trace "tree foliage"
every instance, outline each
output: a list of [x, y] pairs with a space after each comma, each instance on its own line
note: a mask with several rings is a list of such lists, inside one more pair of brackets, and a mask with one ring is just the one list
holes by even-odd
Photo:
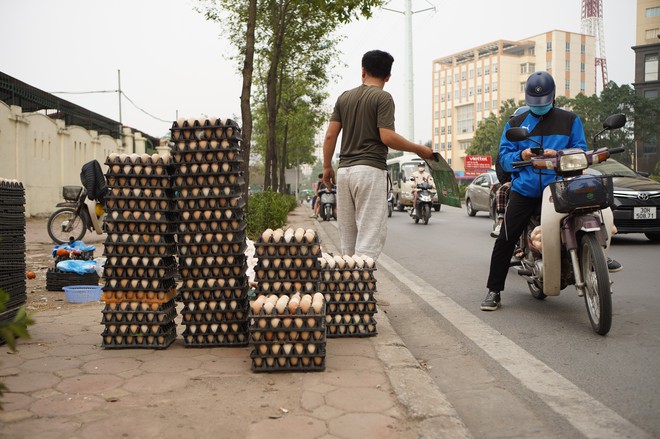
[[[324, 88], [330, 80], [330, 72], [339, 55], [336, 50], [340, 38], [335, 33], [336, 27], [361, 17], [370, 17], [374, 8], [382, 5], [385, 0], [341, 0], [329, 2], [325, 0], [199, 0], [197, 10], [203, 13], [207, 19], [218, 22], [235, 50], [223, 52], [240, 64], [250, 52], [250, 40], [246, 36], [249, 21], [248, 6], [256, 3], [256, 13], [253, 46], [255, 61], [254, 80], [257, 90], [254, 106], [260, 114], [255, 119], [255, 134], [263, 144], [263, 157], [265, 161], [265, 187], [281, 190], [285, 185], [281, 181], [284, 168], [289, 165], [291, 156], [301, 156], [302, 151], [289, 152], [289, 146], [299, 147], [300, 139], [305, 138], [310, 127], [319, 127], [322, 102], [325, 98]], [[244, 87], [247, 82], [245, 67], [243, 67]], [[248, 122], [243, 120], [243, 132]]]
[[514, 99], [508, 99], [502, 103], [499, 112], [497, 116], [491, 113], [488, 118], [481, 120], [476, 130], [470, 146], [467, 148], [466, 153], [472, 155], [482, 155], [491, 156], [494, 162], [497, 156], [502, 133], [506, 124], [517, 108], [525, 104], [519, 101], [517, 105]]

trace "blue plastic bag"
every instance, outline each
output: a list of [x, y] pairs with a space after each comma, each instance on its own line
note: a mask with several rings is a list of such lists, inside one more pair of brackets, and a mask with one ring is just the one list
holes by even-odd
[[63, 272], [81, 274], [79, 275], [94, 273], [96, 272], [96, 267], [97, 265], [95, 261], [75, 260], [65, 260], [57, 263], [56, 268]]

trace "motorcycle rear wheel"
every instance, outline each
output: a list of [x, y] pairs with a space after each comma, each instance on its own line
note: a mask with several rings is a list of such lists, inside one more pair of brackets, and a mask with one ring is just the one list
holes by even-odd
[[78, 215], [74, 209], [70, 208], [62, 208], [52, 213], [48, 221], [47, 228], [48, 234], [54, 242], [61, 245], [69, 242], [72, 237], [74, 241], [81, 240], [84, 236], [86, 232], [86, 228], [83, 219]]
[[600, 335], [605, 335], [610, 331], [612, 320], [612, 305], [609, 274], [606, 259], [602, 248], [595, 235], [588, 233], [583, 236], [581, 241], [580, 264], [585, 286], [585, 291], [584, 298], [589, 317], [593, 330]]

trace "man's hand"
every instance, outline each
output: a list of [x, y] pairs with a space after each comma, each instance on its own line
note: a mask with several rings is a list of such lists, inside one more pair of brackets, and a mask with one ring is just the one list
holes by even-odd
[[418, 145], [418, 150], [416, 151], [417, 155], [424, 159], [434, 160], [433, 159], [433, 150], [423, 145]]
[[322, 181], [325, 187], [330, 190], [332, 189], [334, 184], [335, 184], [335, 176], [334, 169], [331, 167], [327, 168], [323, 168], [323, 177]]
[[543, 157], [556, 157], [557, 155], [557, 151], [552, 149], [544, 149]]

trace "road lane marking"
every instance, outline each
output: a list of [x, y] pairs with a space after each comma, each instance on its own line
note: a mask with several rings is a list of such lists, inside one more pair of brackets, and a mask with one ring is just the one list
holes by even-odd
[[391, 273], [446, 319], [467, 337], [548, 405], [551, 409], [564, 418], [575, 428], [588, 438], [650, 438], [650, 435], [580, 389], [568, 380], [498, 331], [488, 325], [440, 291], [417, 276], [383, 253], [378, 259], [377, 264]]

